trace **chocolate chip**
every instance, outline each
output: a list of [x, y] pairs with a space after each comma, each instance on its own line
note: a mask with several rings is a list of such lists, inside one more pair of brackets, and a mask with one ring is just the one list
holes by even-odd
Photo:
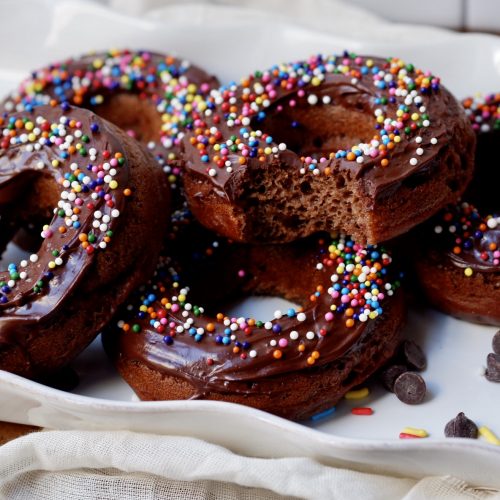
[[419, 371], [425, 370], [427, 364], [426, 357], [421, 348], [414, 341], [410, 340], [404, 340], [401, 345], [400, 350], [405, 363], [412, 369]]
[[456, 437], [471, 438], [475, 439], [478, 435], [478, 429], [475, 423], [471, 420], [467, 418], [463, 412], [460, 412], [456, 417], [448, 422], [445, 427], [444, 431], [445, 437]]
[[490, 353], [487, 357], [487, 367], [486, 371], [485, 376], [489, 381], [496, 382], [500, 382], [500, 354]]
[[393, 365], [386, 368], [380, 373], [380, 380], [383, 386], [390, 392], [394, 392], [394, 384], [396, 379], [402, 374], [408, 371], [408, 369], [405, 365], [401, 365], [397, 364], [398, 365]]
[[494, 353], [498, 355], [500, 355], [500, 330], [496, 332], [492, 340], [492, 348]]
[[424, 380], [418, 373], [412, 372], [405, 372], [397, 378], [394, 384], [394, 391], [399, 400], [407, 404], [417, 404], [422, 402], [426, 393], [426, 385]]

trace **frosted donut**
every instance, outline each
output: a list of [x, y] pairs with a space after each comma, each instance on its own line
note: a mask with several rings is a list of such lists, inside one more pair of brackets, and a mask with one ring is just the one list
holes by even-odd
[[0, 220], [11, 229], [41, 218], [47, 222], [41, 228], [40, 246], [23, 260], [7, 263], [7, 269], [0, 271], [0, 368], [31, 378], [44, 376], [64, 366], [89, 344], [133, 290], [153, 272], [166, 229], [163, 220], [168, 209], [168, 188], [165, 177], [152, 157], [136, 142], [115, 126], [86, 110], [64, 104], [60, 106], [41, 106], [0, 118]]
[[211, 93], [204, 111], [194, 110], [194, 129], [184, 136], [185, 162], [185, 191], [190, 206], [197, 219], [208, 228], [236, 241], [251, 242], [286, 242], [323, 230], [341, 230], [361, 242], [376, 243], [390, 239], [407, 231], [460, 197], [472, 175], [475, 137], [461, 106], [433, 74], [419, 70], [397, 58], [380, 59], [346, 53], [340, 56], [316, 56], [306, 61], [277, 65], [244, 78], [240, 85], [232, 84]]
[[179, 146], [185, 128], [190, 126], [190, 111], [219, 81], [198, 67], [176, 57], [146, 51], [112, 50], [108, 52], [90, 54], [55, 63], [35, 71], [10, 95], [3, 101], [3, 107], [7, 112], [27, 110], [39, 104], [66, 103], [87, 108], [123, 129], [147, 146], [168, 175], [171, 187], [177, 188], [180, 169], [175, 163], [179, 158]]
[[500, 326], [500, 200], [499, 196], [500, 176], [497, 148], [500, 137], [500, 93], [464, 99], [463, 104], [472, 126], [478, 137], [478, 144], [474, 177], [461, 202], [448, 207], [426, 225], [419, 233], [418, 245], [419, 255], [415, 262], [418, 279], [429, 301], [438, 308], [445, 312], [466, 320]]
[[[106, 346], [121, 374], [139, 396], [144, 400], [207, 399], [240, 403], [296, 420], [303, 419], [331, 407], [352, 387], [361, 383], [392, 356], [400, 340], [399, 335], [405, 315], [402, 293], [390, 257], [383, 248], [362, 246], [343, 236], [314, 237], [289, 245], [251, 246], [232, 245], [196, 229], [186, 237], [170, 242], [170, 256], [164, 256], [153, 280], [139, 291], [126, 308], [119, 313], [116, 325], [105, 337]], [[251, 317], [234, 318], [217, 311], [221, 302], [235, 297], [240, 293], [278, 295], [298, 303], [300, 307], [274, 312], [274, 318], [261, 321]]]

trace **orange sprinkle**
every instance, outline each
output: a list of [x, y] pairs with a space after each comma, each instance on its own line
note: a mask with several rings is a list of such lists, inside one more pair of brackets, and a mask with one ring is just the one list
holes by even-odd
[[123, 331], [129, 331], [130, 329], [130, 325], [126, 323], [122, 326]]
[[348, 318], [350, 319], [346, 320], [346, 323], [345, 323], [348, 328], [350, 328], [354, 326], [354, 320], [352, 318]]
[[130, 196], [132, 193], [131, 189], [127, 188], [123, 191], [123, 194], [126, 196]]
[[273, 357], [276, 359], [280, 359], [282, 356], [282, 351], [281, 351], [277, 349], [273, 353]]
[[215, 325], [212, 323], [208, 323], [206, 326], [206, 331], [211, 332], [215, 331]]
[[297, 349], [298, 349], [299, 352], [304, 352], [305, 348], [305, 345], [304, 344], [300, 344]]
[[61, 225], [58, 229], [59, 233], [63, 234], [66, 233], [67, 230], [66, 227], [62, 226]]
[[388, 159], [385, 158], [381, 160], [381, 165], [382, 167], [386, 167], [389, 163]]

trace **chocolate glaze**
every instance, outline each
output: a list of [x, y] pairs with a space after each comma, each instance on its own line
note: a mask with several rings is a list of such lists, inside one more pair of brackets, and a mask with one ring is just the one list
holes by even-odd
[[[82, 191], [77, 196], [83, 201], [79, 216], [80, 228], [68, 227], [65, 233], [58, 232], [58, 228], [65, 225], [65, 217], [55, 213], [49, 225], [54, 234], [44, 239], [36, 255], [37, 262], [28, 261], [25, 267], [18, 267], [19, 272], [25, 271], [28, 275], [26, 279], [18, 279], [10, 293], [2, 289], [0, 307], [0, 344], [23, 344], [36, 334], [37, 326], [48, 322], [78, 286], [96, 257], [98, 249], [91, 254], [82, 247], [79, 236], [92, 230], [96, 237], [93, 245], [96, 249], [106, 236], [104, 232], [91, 227], [97, 210], [110, 217], [107, 231], [116, 231], [120, 224], [119, 218], [111, 217], [112, 209], [122, 211], [124, 207], [123, 189], [127, 184], [129, 176], [129, 165], [120, 141], [109, 131], [105, 122], [88, 111], [67, 106], [64, 110], [59, 107], [41, 106], [30, 112], [22, 112], [11, 115], [16, 119], [26, 118], [34, 121], [40, 116], [50, 124], [59, 122], [62, 115], [81, 123], [80, 130], [91, 138], [86, 149], [95, 148], [97, 152], [97, 161], [91, 161], [88, 156], [73, 154], [67, 159], [61, 159], [61, 152], [57, 146], [45, 144], [37, 151], [28, 151], [25, 144], [9, 146], [7, 150], [0, 148], [0, 212], [3, 217], [10, 217], [5, 204], [14, 199], [20, 200], [21, 187], [27, 183], [33, 183], [42, 176], [53, 179], [53, 187], [60, 193], [71, 190], [60, 184], [66, 174], [71, 174], [70, 165], [76, 163], [81, 171], [92, 177], [86, 167], [91, 163], [103, 163], [102, 153], [106, 150], [113, 154], [121, 152], [125, 160], [113, 177], [121, 188], [112, 191], [103, 183], [105, 193], [112, 193], [113, 207], [108, 206], [103, 196], [94, 201], [91, 196], [94, 190]], [[58, 250], [63, 263], [50, 270], [48, 264], [56, 258], [51, 252]], [[8, 282], [11, 278], [9, 271], [0, 271], [0, 282]], [[37, 291], [33, 290], [38, 280], [43, 280], [43, 286]], [[60, 160], [60, 167], [52, 166], [52, 160]], [[98, 131], [91, 133], [91, 126], [98, 126]], [[49, 271], [52, 277], [46, 276]]]
[[[452, 95], [444, 87], [421, 95], [422, 101], [418, 106], [411, 104], [409, 113], [417, 112], [420, 106], [424, 106], [431, 122], [431, 126], [419, 128], [407, 135], [402, 134], [402, 139], [390, 153], [390, 164], [386, 167], [381, 167], [382, 155], [375, 158], [365, 156], [362, 164], [342, 158], [332, 158], [317, 165], [322, 173], [328, 167], [334, 172], [347, 171], [353, 178], [362, 179], [365, 192], [372, 198], [390, 196], [402, 182], [416, 174], [432, 173], [436, 156], [447, 146], [455, 132], [455, 127], [465, 128], [467, 124], [463, 111]], [[300, 91], [305, 91], [305, 97], [298, 97], [299, 87], [288, 90], [281, 87], [275, 87], [277, 94], [269, 108], [265, 108], [266, 118], [260, 122], [253, 121], [248, 129], [260, 129], [266, 132], [266, 121], [275, 119], [277, 105], [296, 99], [296, 111], [308, 110], [312, 113], [320, 107], [340, 106], [348, 110], [356, 107], [364, 112], [366, 121], [373, 124], [373, 133], [376, 133], [375, 109], [381, 109], [386, 117], [395, 118], [397, 109], [404, 101], [404, 97], [397, 97], [393, 102], [377, 103], [376, 99], [390, 96], [388, 91], [377, 88], [371, 76], [363, 76], [353, 83], [351, 74], [326, 73], [320, 86], [306, 85], [300, 87]], [[190, 141], [194, 134], [186, 134], [184, 140], [186, 168], [189, 172], [211, 181], [218, 196], [228, 199], [232, 203], [241, 204], [242, 189], [237, 179], [241, 179], [244, 172], [259, 168], [262, 163], [256, 158], [248, 158], [245, 165], [238, 164], [239, 156], [234, 154], [227, 155], [232, 165], [232, 172], [228, 173], [225, 168], [218, 168], [211, 162], [207, 164], [201, 160], [199, 150], [191, 145]], [[229, 127], [225, 118], [225, 111], [217, 105], [210, 116], [201, 116], [207, 128], [215, 126], [222, 136], [216, 142], [221, 145], [232, 136], [237, 135], [241, 125]], [[299, 153], [288, 149], [268, 156], [266, 163], [282, 162], [289, 167], [291, 178], [303, 179], [300, 169], [305, 164], [301, 158], [310, 151]], [[243, 88], [238, 87], [235, 92], [236, 115], [241, 112]], [[308, 104], [306, 98], [312, 92], [320, 99], [314, 108]], [[387, 60], [373, 57], [374, 64], [385, 70], [388, 66]], [[323, 96], [328, 96], [332, 101], [328, 104], [320, 104]], [[215, 168], [218, 175], [210, 176], [208, 172], [209, 168]], [[408, 160], [413, 157], [418, 159], [417, 165], [411, 165]], [[272, 141], [268, 147], [278, 147], [278, 141]], [[417, 135], [423, 140], [419, 143], [414, 142]], [[415, 153], [418, 148], [424, 149], [421, 155]], [[437, 139], [437, 144], [432, 144], [431, 139]], [[335, 132], [335, 122], [330, 126]], [[285, 136], [283, 142], [288, 143]]]
[[[217, 246], [215, 268], [207, 268], [207, 262], [193, 263], [192, 243], [198, 247], [198, 254], [203, 252], [200, 235], [204, 233], [201, 227], [182, 242], [174, 241], [169, 247], [176, 260], [166, 257], [158, 271], [159, 275], [167, 275], [162, 279], [154, 278], [153, 283], [159, 282], [157, 288], [149, 286], [138, 294], [143, 297], [148, 295], [148, 290], [155, 290], [156, 300], [150, 305], [156, 311], [165, 313], [168, 320], [167, 330], [160, 332], [143, 315], [133, 316], [140, 303], [135, 299], [132, 306], [118, 316], [130, 324], [140, 325], [141, 331], [110, 331], [105, 337], [105, 344], [113, 356], [144, 364], [161, 373], [183, 378], [195, 388], [195, 398], [202, 398], [212, 391], [237, 394], [267, 394], [276, 390], [273, 377], [306, 369], [321, 369], [359, 346], [361, 338], [369, 336], [384, 318], [383, 314], [374, 319], [363, 322], [357, 320], [351, 328], [346, 325], [347, 316], [340, 311], [334, 320], [325, 317], [333, 304], [341, 305], [340, 298], [334, 299], [326, 290], [333, 285], [331, 277], [336, 268], [335, 261], [328, 261], [327, 244], [314, 238], [287, 245], [255, 246], [233, 245], [222, 242]], [[225, 335], [223, 322], [206, 311], [198, 315], [192, 313], [194, 305], [187, 316], [182, 307], [175, 312], [160, 305], [158, 289], [164, 286], [166, 296], [177, 295], [185, 280], [177, 277], [177, 270], [188, 263], [196, 267], [188, 272], [194, 281], [187, 289], [191, 295], [208, 298], [215, 293], [221, 301], [242, 291], [247, 293], [280, 295], [303, 304], [304, 318], [284, 312], [282, 317], [269, 322], [268, 329], [265, 325], [251, 327], [249, 331], [233, 330], [234, 340], [228, 345], [223, 345], [220, 340]], [[186, 330], [175, 333], [177, 326], [183, 328], [189, 318], [193, 318], [192, 327], [205, 329], [201, 338]], [[382, 301], [382, 306], [396, 299], [391, 288]], [[378, 287], [383, 289], [389, 278], [385, 271], [379, 278]], [[235, 286], [235, 277], [243, 265], [245, 279]], [[319, 286], [325, 290], [312, 301], [307, 297]], [[319, 353], [318, 358], [308, 367], [308, 362], [313, 352]], [[270, 344], [284, 339], [288, 343], [284, 346]], [[283, 354], [279, 360], [274, 357], [277, 348]], [[317, 269], [317, 262], [325, 262], [323, 268]], [[291, 332], [297, 332], [297, 339], [292, 339]], [[171, 286], [176, 280], [181, 284], [176, 287]], [[209, 325], [214, 325], [214, 331], [210, 331]], [[303, 351], [297, 350], [302, 343]]]
[[[483, 273], [500, 273], [500, 266], [497, 262], [495, 265], [493, 258], [490, 258], [491, 251], [490, 246], [492, 243], [496, 245], [496, 248], [500, 248], [500, 228], [490, 229], [484, 232], [482, 238], [474, 240], [472, 248], [463, 250], [457, 255], [449, 251], [446, 252], [447, 258], [456, 266], [460, 268], [465, 268], [469, 267], [475, 271]], [[480, 257], [486, 253], [487, 259]]]

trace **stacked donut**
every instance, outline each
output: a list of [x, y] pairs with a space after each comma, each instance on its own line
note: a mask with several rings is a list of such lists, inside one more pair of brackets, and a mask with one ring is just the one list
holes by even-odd
[[[0, 301], [0, 341], [17, 346], [35, 370], [21, 370], [7, 363], [15, 357], [6, 350], [0, 367], [30, 376], [65, 365], [108, 323], [104, 342], [120, 373], [143, 400], [201, 398], [242, 403], [293, 419], [303, 419], [333, 406], [345, 393], [382, 367], [396, 353], [405, 316], [400, 266], [391, 251], [391, 241], [460, 199], [472, 177], [476, 136], [464, 109], [434, 76], [396, 58], [384, 59], [347, 53], [274, 66], [241, 79], [241, 83], [218, 87], [216, 80], [199, 69], [171, 57], [147, 52], [118, 51], [70, 60], [36, 72], [4, 101], [4, 141], [0, 145], [0, 182], [6, 194], [0, 194], [0, 211], [17, 216], [0, 220], [10, 231], [34, 218], [30, 203], [20, 202], [11, 177], [62, 185], [53, 210], [35, 216], [53, 218], [43, 229], [42, 258], [10, 266]], [[224, 312], [224, 304], [244, 294], [281, 296], [297, 305], [260, 319], [250, 313], [238, 318]], [[76, 328], [63, 327], [61, 345], [86, 332], [85, 340], [62, 356], [46, 353], [53, 363], [44, 363], [43, 347], [27, 347], [38, 341], [40, 321], [54, 326], [52, 309]], [[125, 143], [132, 143], [151, 172], [138, 175], [152, 190], [140, 198], [131, 173], [117, 179], [124, 163], [136, 164], [136, 158], [109, 138], [91, 141], [105, 129], [112, 131]], [[130, 216], [141, 230], [114, 227], [114, 216], [134, 208], [147, 213]], [[28, 333], [17, 326], [24, 308], [42, 314]], [[98, 290], [108, 272], [113, 274], [105, 288], [110, 295], [96, 301], [88, 290]], [[116, 265], [115, 245], [131, 258], [121, 267]], [[73, 308], [82, 301], [90, 307], [73, 320]], [[93, 322], [85, 321], [98, 301], [99, 309]], [[66, 280], [57, 273], [69, 263]], [[73, 298], [68, 306], [58, 299], [63, 295]], [[89, 285], [80, 286], [80, 274], [88, 277]], [[91, 271], [100, 261], [106, 271]], [[173, 207], [166, 208], [173, 187]], [[115, 242], [122, 233], [127, 243]], [[53, 277], [37, 278], [47, 271]]]

